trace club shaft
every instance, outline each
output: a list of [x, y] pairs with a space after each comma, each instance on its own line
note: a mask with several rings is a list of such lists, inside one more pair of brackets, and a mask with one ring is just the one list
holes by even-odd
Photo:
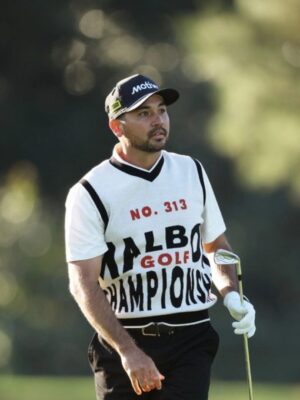
[[247, 334], [244, 334], [243, 337], [244, 341], [244, 345], [245, 361], [247, 378], [248, 384], [249, 396], [249, 400], [253, 400], [253, 390], [252, 379], [251, 368], [249, 352], [248, 339]]
[[[243, 337], [244, 346], [245, 362], [248, 385], [249, 395], [249, 400], [253, 400], [253, 389], [252, 380], [251, 367], [249, 351], [248, 340], [247, 334], [244, 334]], [[242, 276], [241, 265], [240, 260], [237, 265], [238, 283], [240, 298], [242, 304], [244, 302], [244, 298], [242, 280]]]

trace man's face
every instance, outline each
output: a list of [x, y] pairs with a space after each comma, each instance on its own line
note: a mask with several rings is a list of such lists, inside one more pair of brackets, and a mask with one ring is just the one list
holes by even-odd
[[122, 116], [120, 118], [122, 125], [122, 132], [123, 134], [120, 140], [128, 146], [141, 151], [154, 153], [162, 150], [165, 146], [169, 136], [169, 128], [170, 124], [166, 106], [161, 96], [154, 94], [147, 99], [140, 107], [133, 111], [126, 113]]

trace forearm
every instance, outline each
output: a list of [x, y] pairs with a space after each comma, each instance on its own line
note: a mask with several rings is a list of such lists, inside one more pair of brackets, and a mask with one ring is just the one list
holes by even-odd
[[87, 282], [83, 283], [81, 282], [80, 286], [75, 289], [71, 290], [72, 294], [85, 317], [91, 325], [99, 334], [103, 339], [107, 342], [120, 354], [125, 352], [136, 346], [133, 340], [117, 319], [111, 308], [111, 307], [107, 300], [103, 291], [97, 282]]
[[223, 266], [217, 265], [213, 262], [211, 262], [213, 281], [214, 284], [223, 298], [224, 298], [226, 294], [232, 291], [238, 291], [238, 283], [235, 265], [229, 265]]
[[225, 235], [223, 234], [214, 241], [203, 245], [205, 251], [209, 259], [212, 271], [213, 282], [215, 286], [223, 298], [224, 296], [231, 291], [238, 291], [238, 282], [236, 270], [236, 265], [225, 265], [227, 266], [217, 265], [214, 261], [214, 253], [219, 249], [223, 249], [231, 251], [231, 247]]

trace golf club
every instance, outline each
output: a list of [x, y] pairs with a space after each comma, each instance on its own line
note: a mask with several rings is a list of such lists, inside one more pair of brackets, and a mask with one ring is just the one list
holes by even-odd
[[[240, 257], [232, 252], [227, 250], [222, 249], [218, 249], [214, 255], [214, 262], [219, 265], [236, 265], [237, 267], [238, 285], [241, 303], [244, 303], [244, 298], [242, 282], [242, 277], [241, 264]], [[243, 335], [246, 369], [247, 377], [249, 393], [249, 400], [253, 400], [253, 393], [252, 380], [250, 360], [249, 352], [248, 339], [247, 334]]]

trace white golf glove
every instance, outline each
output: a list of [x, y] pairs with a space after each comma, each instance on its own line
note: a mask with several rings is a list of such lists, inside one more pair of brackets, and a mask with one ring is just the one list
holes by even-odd
[[256, 331], [255, 320], [255, 310], [252, 304], [245, 298], [242, 304], [241, 302], [239, 293], [235, 291], [231, 291], [225, 295], [224, 300], [224, 304], [227, 308], [232, 317], [238, 321], [231, 323], [234, 329], [234, 333], [239, 335], [243, 334], [247, 334], [248, 338], [252, 337]]

